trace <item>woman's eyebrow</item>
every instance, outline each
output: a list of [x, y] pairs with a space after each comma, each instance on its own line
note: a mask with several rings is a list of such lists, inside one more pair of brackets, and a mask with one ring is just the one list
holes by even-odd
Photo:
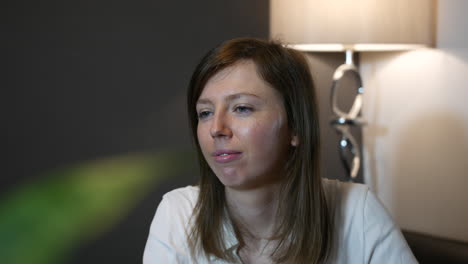
[[[254, 97], [258, 99], [262, 99], [257, 95], [249, 93], [235, 93], [237, 94], [232, 94], [225, 97], [224, 100], [224, 101], [228, 102], [233, 101], [237, 99], [239, 99], [243, 97]], [[197, 100], [196, 104], [199, 105], [199, 104], [203, 105], [211, 105], [213, 104], [211, 100], [209, 99], [203, 98], [201, 98]]]
[[211, 100], [207, 99], [205, 99], [201, 98], [203, 99], [198, 99], [196, 103], [196, 105], [201, 104], [206, 104], [204, 105], [208, 104], [212, 104]]
[[254, 97], [258, 99], [260, 99], [260, 97], [254, 94], [248, 93], [238, 93], [230, 95], [225, 98], [225, 101], [231, 101], [244, 97]]

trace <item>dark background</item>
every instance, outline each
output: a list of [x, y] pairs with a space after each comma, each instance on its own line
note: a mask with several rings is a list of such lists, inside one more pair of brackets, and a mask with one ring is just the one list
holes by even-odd
[[[38, 180], [42, 172], [70, 164], [127, 153], [150, 152], [172, 149], [189, 149], [191, 145], [185, 112], [185, 91], [192, 71], [201, 56], [212, 47], [227, 39], [246, 36], [269, 39], [269, 0], [205, 1], [106, 1], [12, 1], [2, 4], [1, 45], [2, 136], [6, 158], [2, 159], [3, 172], [0, 181], [0, 195], [22, 184]], [[162, 194], [174, 188], [194, 183], [198, 175], [195, 171], [192, 175], [182, 175], [158, 186], [115, 228], [98, 239], [84, 244], [73, 253], [69, 263], [140, 263], [150, 223]], [[323, 174], [327, 177], [344, 179], [344, 172], [338, 160], [336, 134], [328, 125], [331, 114], [329, 107], [329, 90], [333, 70], [344, 61], [344, 54], [320, 54], [308, 55], [318, 92], [323, 137]], [[343, 94], [344, 104], [350, 105], [346, 98], [353, 98], [351, 93]]]

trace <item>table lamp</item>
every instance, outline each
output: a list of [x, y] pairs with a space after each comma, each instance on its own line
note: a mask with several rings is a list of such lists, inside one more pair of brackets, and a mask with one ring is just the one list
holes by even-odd
[[[351, 181], [355, 181], [361, 166], [361, 155], [360, 148], [349, 130], [351, 126], [361, 126], [366, 123], [361, 117], [362, 98], [364, 91], [360, 74], [353, 60], [353, 52], [400, 51], [416, 49], [433, 46], [434, 40], [434, 23], [436, 0], [270, 0], [270, 38], [279, 39], [289, 47], [307, 52], [345, 52], [345, 62], [337, 68], [333, 75], [331, 90], [331, 107], [334, 115], [330, 123], [340, 135], [339, 148], [340, 157]], [[356, 82], [356, 96], [351, 108], [347, 111], [342, 110], [337, 103], [337, 90], [341, 79], [347, 73], [353, 75]]]

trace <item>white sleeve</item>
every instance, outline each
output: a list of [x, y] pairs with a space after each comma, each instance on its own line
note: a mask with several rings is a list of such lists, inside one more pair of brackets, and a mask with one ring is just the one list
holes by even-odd
[[170, 203], [170, 199], [164, 197], [159, 205], [151, 225], [148, 239], [145, 248], [143, 256], [143, 264], [175, 263], [189, 263], [189, 258], [186, 253], [183, 242], [185, 231], [184, 226], [180, 225], [181, 221], [176, 221], [181, 217], [177, 214], [177, 210], [172, 210]]
[[390, 263], [397, 264], [418, 263], [411, 251], [398, 227], [394, 222], [389, 214], [373, 192], [367, 189], [367, 192], [364, 207], [364, 251], [365, 263]]

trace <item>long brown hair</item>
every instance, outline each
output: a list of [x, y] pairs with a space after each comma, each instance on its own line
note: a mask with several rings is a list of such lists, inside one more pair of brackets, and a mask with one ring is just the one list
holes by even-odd
[[[273, 254], [274, 259], [280, 263], [320, 263], [325, 261], [330, 252], [332, 243], [332, 219], [326, 199], [320, 176], [319, 160], [320, 152], [318, 110], [313, 82], [307, 62], [300, 52], [284, 47], [280, 43], [249, 38], [240, 38], [225, 42], [208, 52], [202, 59], [194, 71], [189, 86], [187, 97], [188, 113], [194, 141], [196, 145], [201, 172], [199, 197], [193, 213], [193, 225], [188, 238], [192, 256], [202, 253], [214, 256], [232, 262], [236, 257], [226, 249], [223, 224], [227, 219], [224, 187], [210, 168], [203, 156], [197, 136], [198, 118], [196, 112], [196, 102], [209, 79], [221, 70], [232, 65], [241, 60], [250, 60], [255, 63], [259, 76], [281, 94], [287, 115], [289, 127], [299, 139], [299, 145], [292, 147], [286, 166], [287, 173], [280, 194], [278, 213], [280, 224], [275, 236], [279, 242]], [[239, 242], [243, 240], [237, 234]]]

